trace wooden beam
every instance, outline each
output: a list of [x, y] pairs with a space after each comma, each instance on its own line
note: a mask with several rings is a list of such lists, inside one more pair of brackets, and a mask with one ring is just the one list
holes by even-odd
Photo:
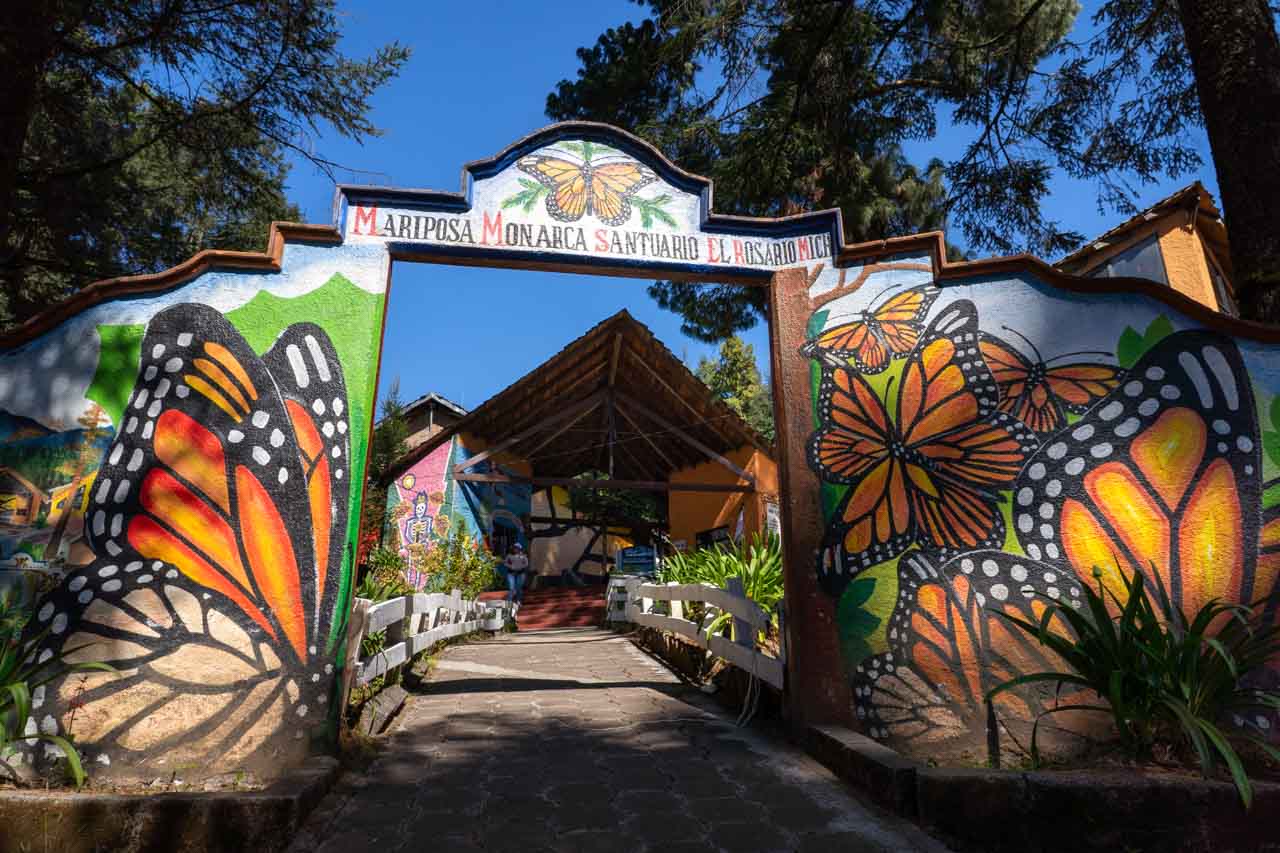
[[743, 479], [747, 479], [753, 488], [755, 484], [755, 477], [712, 449], [686, 433], [640, 403], [621, 392], [614, 391], [617, 396], [653, 422], [679, 437]]
[[698, 411], [685, 397], [662, 378], [629, 344], [626, 348], [626, 353], [633, 361], [639, 365], [666, 390], [671, 394], [701, 421], [706, 419], [704, 413]]
[[602, 392], [596, 392], [579, 403], [551, 416], [508, 438], [491, 448], [467, 459], [454, 466], [453, 471], [455, 479], [469, 467], [476, 465], [492, 456], [505, 450], [527, 437], [541, 430], [550, 428], [563, 421], [574, 418], [598, 405]]
[[544, 439], [531, 449], [522, 453], [525, 458], [532, 463], [532, 456], [549, 444], [592, 412], [600, 403], [598, 396], [594, 403], [582, 411], [575, 417], [565, 423], [558, 429]]
[[529, 485], [535, 487], [555, 486], [665, 492], [670, 491], [712, 492], [723, 493], [741, 493], [754, 491], [754, 485], [745, 484], [701, 483], [672, 483], [660, 481], [647, 481], [604, 479], [589, 480], [564, 477], [537, 477], [523, 478], [494, 474], [459, 473], [454, 475], [455, 481], [462, 482], [495, 483], [519, 485]]
[[637, 423], [630, 415], [625, 406], [620, 406], [615, 397], [615, 406], [617, 410], [628, 424], [634, 430], [645, 440], [658, 456], [666, 462], [672, 472], [682, 467], [673, 462]]
[[613, 345], [609, 360], [609, 367], [608, 388], [614, 387], [616, 378], [617, 370], [620, 359], [620, 353], [623, 337], [622, 332], [617, 332], [614, 336]]

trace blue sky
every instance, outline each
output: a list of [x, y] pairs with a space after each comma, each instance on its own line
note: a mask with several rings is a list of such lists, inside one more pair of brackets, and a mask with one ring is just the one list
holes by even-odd
[[[320, 137], [315, 148], [326, 157], [361, 171], [337, 175], [344, 182], [458, 190], [462, 163], [494, 154], [514, 140], [548, 123], [543, 111], [546, 96], [560, 79], [574, 76], [578, 67], [575, 49], [592, 44], [604, 29], [637, 18], [640, 7], [622, 0], [556, 3], [554, 16], [543, 3], [503, 2], [445, 4], [384, 0], [377, 2], [340, 2], [345, 52], [359, 57], [396, 38], [415, 51], [401, 75], [374, 97], [372, 118], [385, 134], [360, 146], [335, 136]], [[716, 348], [681, 335], [679, 316], [663, 311], [647, 296], [645, 280], [399, 263], [394, 269], [378, 399], [398, 376], [404, 401], [434, 390], [472, 409], [607, 316], [625, 307], [692, 367]], [[1091, 236], [1107, 229], [1122, 217], [1097, 213], [1092, 186], [1058, 178], [1047, 212], [1066, 226]], [[289, 194], [309, 222], [331, 221], [333, 181], [299, 156], [289, 179]], [[921, 165], [932, 156], [950, 159], [964, 148], [965, 134], [945, 128], [934, 141], [910, 145], [908, 155]], [[760, 324], [743, 335], [754, 346], [762, 369], [767, 367], [768, 331]], [[1141, 188], [1141, 200], [1152, 203], [1193, 178]], [[1209, 165], [1198, 176], [1216, 194], [1216, 179]], [[1197, 142], [1209, 164], [1207, 142]], [[1085, 2], [1086, 14], [1097, 4]]]

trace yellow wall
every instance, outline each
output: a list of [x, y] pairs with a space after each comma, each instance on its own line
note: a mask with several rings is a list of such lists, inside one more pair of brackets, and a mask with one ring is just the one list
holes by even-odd
[[[685, 541], [689, 549], [696, 547], [696, 536], [698, 532], [721, 526], [728, 526], [731, 534], [735, 531], [740, 511], [744, 519], [744, 531], [748, 536], [765, 528], [765, 501], [777, 501], [779, 492], [777, 466], [769, 456], [752, 446], [745, 446], [726, 455], [729, 460], [756, 477], [756, 492], [735, 493], [671, 491], [668, 497], [669, 519], [672, 541]], [[711, 461], [672, 473], [671, 483], [693, 483], [732, 484], [745, 482], [719, 463]]]
[[1095, 269], [1120, 253], [1154, 233], [1157, 237], [1170, 287], [1215, 310], [1221, 310], [1214, 291], [1205, 255], [1205, 247], [1198, 234], [1188, 223], [1188, 212], [1174, 211], [1133, 230], [1125, 239], [1094, 255], [1078, 274], [1087, 276]]

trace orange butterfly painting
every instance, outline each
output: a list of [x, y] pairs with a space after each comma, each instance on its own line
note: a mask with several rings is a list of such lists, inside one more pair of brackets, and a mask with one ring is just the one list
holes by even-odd
[[96, 561], [69, 574], [41, 606], [31, 628], [49, 633], [41, 657], [70, 650], [70, 660], [103, 660], [119, 671], [57, 681], [36, 697], [49, 717], [74, 707], [75, 733], [85, 755], [101, 763], [144, 764], [153, 753], [174, 764], [216, 754], [228, 763], [275, 762], [286, 749], [306, 750], [306, 734], [325, 726], [334, 677], [336, 620], [347, 537], [350, 451], [345, 381], [335, 349], [322, 328], [308, 322], [291, 325], [261, 358], [219, 311], [186, 303], [166, 309], [151, 319], [143, 339], [138, 379], [95, 482], [86, 520]]
[[892, 413], [860, 375], [844, 367], [824, 373], [818, 409], [821, 426], [808, 445], [809, 465], [827, 482], [850, 486], [837, 510], [818, 569], [827, 588], [837, 594], [857, 572], [898, 555], [914, 542], [932, 548], [959, 550], [995, 546], [1003, 542], [1005, 527], [999, 508], [999, 491], [1008, 488], [1036, 444], [1034, 435], [1015, 419], [998, 410], [995, 384], [978, 352], [977, 312], [971, 302], [960, 300], [949, 305], [926, 330], [916, 351], [906, 360]]
[[832, 366], [842, 366], [847, 358], [852, 358], [859, 371], [869, 374], [879, 373], [887, 368], [892, 358], [908, 354], [919, 342], [923, 329], [923, 320], [940, 291], [934, 285], [910, 289], [891, 296], [870, 310], [858, 312], [853, 320], [836, 325], [823, 331], [801, 348], [802, 354], [820, 359]]
[[575, 222], [590, 214], [609, 226], [621, 226], [630, 220], [632, 213], [631, 199], [637, 191], [657, 180], [657, 175], [649, 168], [629, 158], [592, 160], [590, 143], [582, 143], [585, 156], [581, 161], [566, 159], [571, 155], [555, 156], [540, 154], [528, 156], [518, 160], [516, 166], [548, 189], [545, 206], [549, 215], [560, 222]]
[[[898, 565], [899, 598], [888, 626], [889, 651], [860, 662], [852, 679], [858, 711], [873, 735], [893, 741], [938, 740], [967, 734], [971, 742], [985, 734], [981, 698], [992, 686], [1019, 675], [1063, 669], [995, 616], [999, 611], [1038, 623], [1050, 602], [1078, 607], [1081, 584], [1100, 585], [1124, 602], [1123, 578], [1140, 568], [1165, 588], [1173, 604], [1190, 617], [1210, 600], [1266, 604], [1273, 619], [1280, 595], [1280, 506], [1261, 510], [1264, 483], [1256, 401], [1240, 352], [1229, 338], [1198, 330], [1171, 334], [1139, 359], [1117, 386], [1074, 423], [1047, 437], [1012, 483], [1014, 533], [1022, 555], [989, 549], [960, 554], [941, 564], [928, 555], [905, 556]], [[1050, 696], [1021, 690], [1002, 699], [1001, 718], [1026, 722], [1050, 705]], [[1097, 716], [1054, 716], [1061, 730], [1087, 735]], [[1271, 729], [1270, 720], [1237, 721]], [[1053, 630], [1067, 631], [1058, 616]], [[1052, 698], [1070, 705], [1070, 696]]]
[[1120, 382], [1123, 372], [1118, 366], [1092, 362], [1053, 363], [1074, 356], [1106, 353], [1070, 353], [1044, 360], [1030, 339], [1022, 338], [1035, 354], [1034, 362], [1006, 342], [984, 332], [980, 338], [980, 350], [1000, 390], [1001, 397], [1000, 410], [1013, 415], [1037, 433], [1053, 432], [1067, 424], [1066, 412], [1081, 414], [1092, 404], [1112, 390]]
[[[898, 572], [898, 601], [888, 626], [889, 651], [860, 662], [853, 675], [855, 711], [872, 736], [900, 743], [937, 743], [955, 739], [983, 742], [987, 736], [986, 692], [1018, 675], [1062, 669], [1064, 663], [1031, 637], [1011, 627], [998, 613], [1040, 623], [1052, 600], [1079, 610], [1085, 600], [1077, 577], [1048, 565], [995, 550], [979, 550], [957, 557], [939, 567], [928, 557], [916, 551], [903, 557]], [[1077, 703], [1080, 697], [1056, 693], [1050, 685], [1026, 685], [1000, 695], [995, 705], [1001, 721], [1026, 723], [1051, 706]], [[1063, 636], [1071, 634], [1068, 623], [1058, 615], [1050, 615], [1046, 629]], [[1040, 727], [1050, 739], [1062, 733], [1062, 717]], [[1090, 732], [1092, 720], [1077, 717], [1078, 735]]]

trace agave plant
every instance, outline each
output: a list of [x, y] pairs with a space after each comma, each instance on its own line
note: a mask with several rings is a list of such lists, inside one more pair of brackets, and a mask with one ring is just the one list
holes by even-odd
[[[1081, 611], [1046, 598], [1046, 609], [1038, 625], [1000, 611], [993, 611], [1058, 655], [1065, 664], [1064, 671], [1027, 674], [997, 685], [987, 695], [988, 701], [999, 693], [1034, 681], [1082, 687], [1098, 695], [1107, 704], [1067, 704], [1042, 712], [1032, 729], [1032, 760], [1040, 759], [1035, 737], [1040, 719], [1050, 714], [1079, 710], [1110, 714], [1123, 747], [1135, 759], [1149, 758], [1156, 743], [1184, 744], [1193, 751], [1206, 778], [1220, 764], [1225, 765], [1247, 809], [1252, 803], [1252, 786], [1233, 742], [1247, 741], [1278, 761], [1280, 753], [1265, 741], [1238, 728], [1224, 727], [1224, 721], [1280, 710], [1280, 693], [1256, 687], [1257, 677], [1280, 650], [1280, 627], [1264, 615], [1264, 604], [1247, 605], [1211, 600], [1189, 617], [1172, 603], [1156, 571], [1155, 600], [1147, 593], [1148, 581], [1140, 570], [1124, 579], [1124, 601], [1103, 586], [1101, 570], [1094, 568], [1097, 589], [1084, 585], [1087, 607]], [[1065, 636], [1049, 630], [1055, 614], [1065, 620], [1074, 636]]]
[[84, 671], [116, 671], [107, 664], [95, 662], [67, 663], [66, 658], [86, 646], [70, 647], [40, 663], [37, 659], [37, 651], [50, 632], [49, 628], [24, 639], [23, 633], [30, 619], [29, 608], [23, 606], [13, 587], [0, 590], [0, 763], [16, 744], [33, 741], [44, 741], [59, 748], [65, 757], [68, 769], [78, 787], [86, 778], [77, 750], [66, 737], [37, 731], [31, 724], [32, 697], [38, 689], [71, 672]]
[[[774, 534], [756, 535], [749, 540], [731, 545], [721, 544], [687, 553], [677, 552], [664, 560], [658, 574], [658, 581], [664, 583], [701, 583], [727, 589], [729, 577], [741, 579], [745, 595], [767, 612], [772, 612], [783, 597], [782, 553], [780, 539]], [[708, 633], [716, 633], [722, 630], [732, 617], [722, 612], [708, 627]]]

